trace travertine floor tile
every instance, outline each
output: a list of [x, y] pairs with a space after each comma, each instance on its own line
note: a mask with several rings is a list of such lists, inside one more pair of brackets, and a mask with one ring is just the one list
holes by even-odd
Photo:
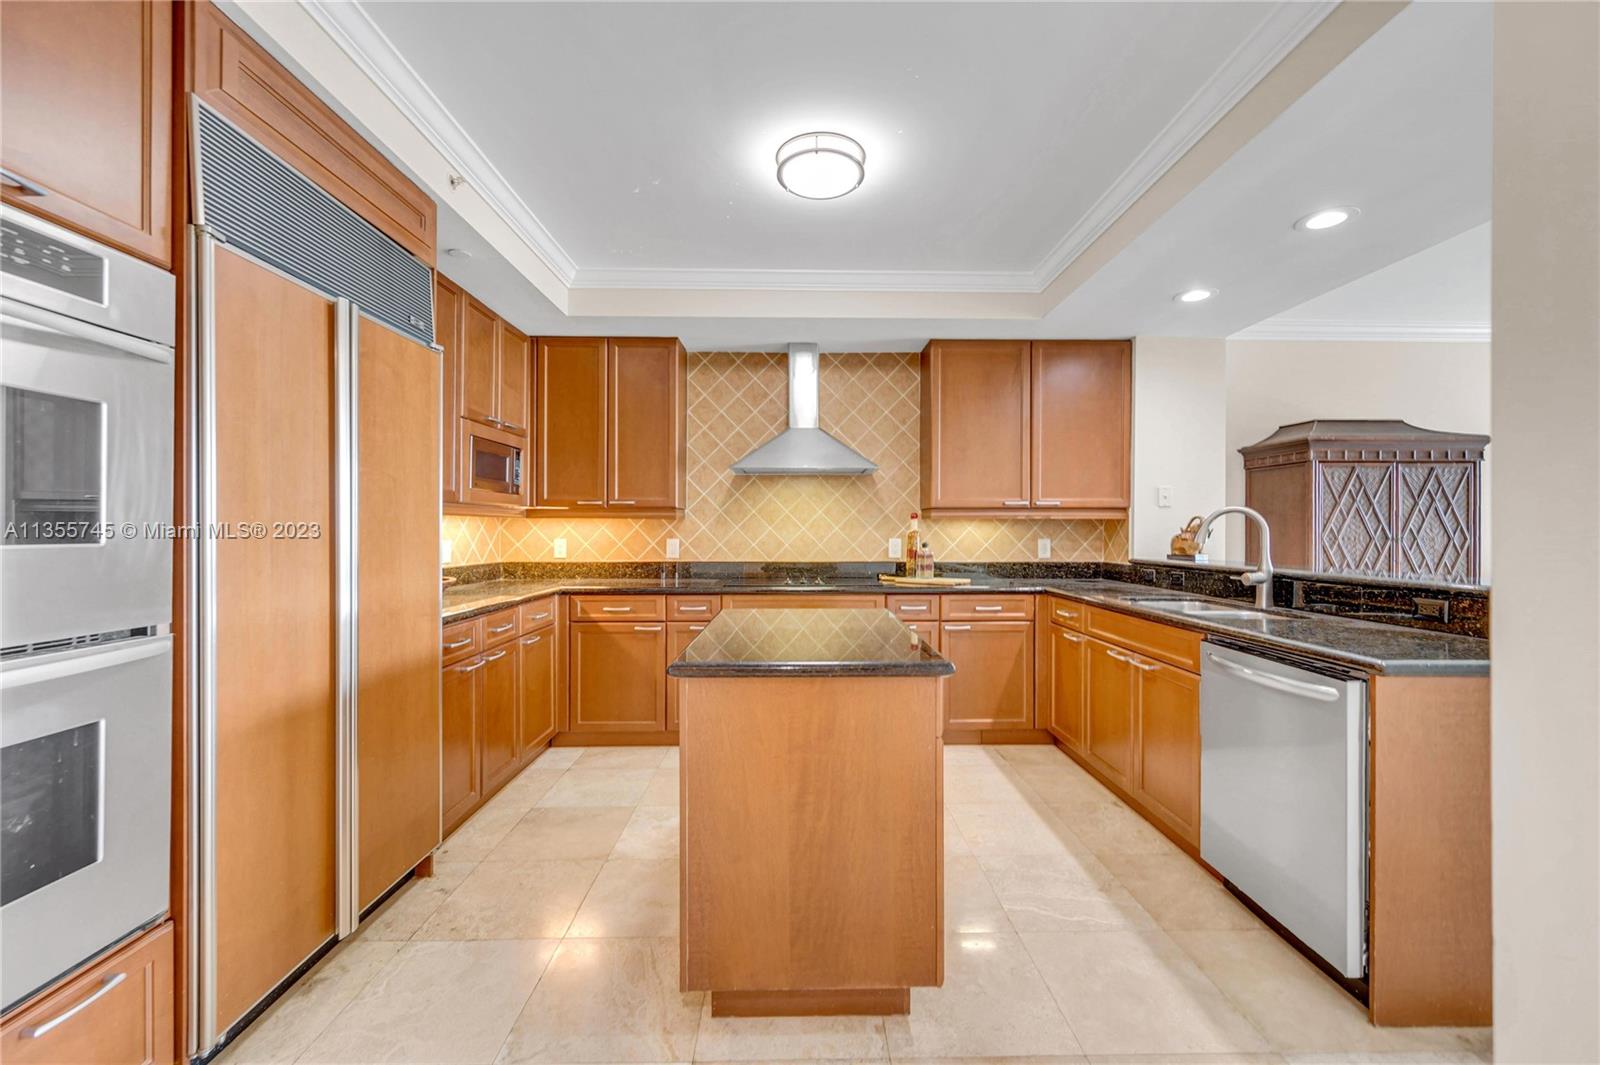
[[524, 813], [513, 804], [493, 809], [486, 806], [475, 813], [446, 839], [435, 852], [436, 860], [455, 862], [474, 862], [483, 860], [505, 837], [521, 819]]
[[676, 859], [680, 851], [679, 812], [677, 806], [653, 806], [641, 805], [636, 808], [612, 851], [612, 857], [643, 859]]
[[462, 942], [414, 942], [403, 945], [396, 957], [383, 968], [312, 1044], [300, 1061], [322, 1065], [353, 1063], [443, 1063], [447, 1065], [484, 1065], [493, 1061], [513, 1023], [556, 950], [557, 942], [549, 940]]
[[945, 768], [944, 776], [944, 796], [946, 804], [979, 803], [1027, 803], [1030, 798], [1016, 772], [1008, 767], [970, 765]]
[[1055, 811], [1071, 831], [1098, 856], [1120, 853], [1183, 855], [1179, 848], [1140, 815], [1120, 802], [1112, 801], [1098, 804], [1075, 804], [1058, 807]]
[[633, 769], [584, 769], [576, 766], [566, 772], [538, 802], [540, 807], [563, 806], [632, 806], [639, 803], [656, 770], [651, 768]]
[[642, 805], [680, 807], [680, 772], [676, 764], [671, 766], [664, 766], [653, 775], [640, 803]]
[[511, 1030], [497, 1060], [503, 1065], [518, 1063], [663, 1062], [691, 1060], [704, 998], [701, 992], [678, 992], [678, 945], [675, 939], [570, 939], [563, 942]]
[[972, 853], [980, 857], [1011, 854], [1058, 854], [1080, 845], [1063, 823], [1050, 812], [1041, 812], [1028, 805], [1003, 804], [948, 804], [947, 808], [955, 820]]
[[604, 859], [609, 856], [633, 814], [632, 806], [587, 807], [536, 807], [511, 829], [488, 856], [494, 860]]
[[218, 1057], [218, 1065], [286, 1065], [296, 1060], [402, 947], [399, 942], [367, 938], [341, 943]]
[[566, 771], [559, 769], [545, 769], [534, 766], [526, 770], [509, 782], [483, 806], [483, 811], [514, 809], [520, 814], [527, 814]]
[[1273, 1049], [1264, 1038], [1165, 934], [1157, 930], [1050, 933], [1023, 933], [1021, 937], [1085, 1051], [1092, 1054], [1269, 1052]]
[[947, 856], [945, 868], [945, 929], [953, 933], [983, 933], [1012, 931], [1012, 924], [977, 860], [970, 856]]
[[540, 753], [530, 767], [543, 770], [556, 769], [564, 770], [571, 767], [590, 748], [578, 747], [548, 747]]
[[414, 879], [402, 887], [359, 927], [354, 939], [394, 940], [399, 941], [410, 939], [426, 920], [469, 875], [476, 863], [456, 863], [436, 859], [433, 876], [421, 879]]
[[602, 865], [599, 861], [555, 860], [550, 861], [482, 862], [427, 920], [415, 935], [416, 940], [459, 940], [558, 939], [565, 934]]
[[1054, 766], [1071, 764], [1070, 758], [1053, 744], [1017, 744], [1013, 745], [993, 745], [988, 748], [1009, 763], [1017, 766], [1030, 765]]
[[996, 747], [972, 744], [957, 744], [944, 746], [944, 764], [947, 771], [951, 768], [977, 766], [1002, 766], [1006, 764]]
[[695, 1051], [695, 1061], [802, 1061], [819, 1059], [861, 1061], [886, 1059], [888, 1055], [883, 1019], [876, 1017], [778, 1017], [766, 1018], [712, 1017], [709, 996], [703, 1008]]
[[1217, 880], [1185, 854], [1133, 854], [1107, 853], [1104, 857], [1105, 865], [1161, 926], [1169, 930], [1261, 930], [1263, 924]]
[[1020, 932], [1085, 931], [1154, 927], [1154, 923], [1138, 902], [1090, 855], [1052, 854], [1048, 855], [1005, 855], [980, 858], [980, 864], [1013, 927]]
[[663, 746], [649, 747], [645, 746], [635, 747], [608, 747], [588, 748], [571, 768], [581, 770], [604, 769], [658, 769], [663, 765], [669, 749]]
[[569, 937], [648, 938], [677, 936], [679, 915], [679, 866], [676, 857], [664, 860], [613, 859], [605, 863], [583, 902], [567, 933]]

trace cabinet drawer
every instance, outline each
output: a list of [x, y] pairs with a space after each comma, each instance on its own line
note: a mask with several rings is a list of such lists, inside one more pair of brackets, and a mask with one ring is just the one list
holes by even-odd
[[174, 1035], [173, 925], [168, 921], [7, 1018], [0, 1032], [0, 1057], [10, 1065], [56, 1065], [70, 1061], [100, 1065], [164, 1065], [175, 1060]]
[[526, 633], [553, 623], [555, 618], [557, 601], [556, 597], [551, 597], [524, 604], [519, 608], [520, 632]]
[[660, 620], [665, 617], [665, 596], [616, 596], [612, 595], [590, 596], [578, 595], [571, 598], [571, 618], [575, 620], [598, 621], [635, 619]]
[[1143, 619], [1096, 607], [1087, 607], [1085, 627], [1088, 632], [1107, 641], [1194, 673], [1199, 673], [1201, 636], [1198, 632]]
[[510, 608], [483, 617], [483, 632], [482, 643], [485, 648], [510, 640], [517, 634], [519, 623], [517, 608]]
[[668, 599], [668, 619], [674, 621], [704, 621], [716, 615], [720, 609], [720, 596], [673, 596]]
[[1033, 596], [1024, 594], [991, 595], [975, 594], [944, 595], [942, 607], [944, 620], [995, 620], [1032, 619], [1034, 615]]
[[1081, 603], [1052, 596], [1041, 597], [1041, 602], [1049, 614], [1049, 621], [1075, 629], [1081, 629], [1084, 623], [1087, 607]]
[[443, 663], [447, 664], [476, 653], [483, 645], [481, 619], [475, 618], [468, 620], [452, 623], [443, 627], [441, 647]]
[[897, 616], [909, 622], [936, 620], [940, 617], [940, 597], [935, 595], [888, 595], [886, 599], [887, 608]]

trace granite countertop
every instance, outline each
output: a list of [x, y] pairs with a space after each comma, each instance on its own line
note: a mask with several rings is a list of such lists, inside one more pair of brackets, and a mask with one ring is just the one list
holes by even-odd
[[669, 675], [681, 678], [770, 676], [945, 676], [954, 672], [953, 664], [935, 652], [888, 610], [858, 609], [739, 609], [722, 610], [667, 669]]
[[923, 589], [887, 586], [874, 579], [843, 578], [824, 584], [795, 584], [739, 578], [724, 579], [578, 578], [559, 580], [494, 580], [450, 587], [443, 594], [443, 620], [448, 624], [558, 592], [594, 594], [735, 594], [746, 592], [801, 594], [854, 593], [888, 594], [1049, 593], [1253, 645], [1317, 657], [1368, 671], [1398, 675], [1486, 675], [1489, 671], [1489, 648], [1487, 640], [1295, 610], [1275, 609], [1253, 616], [1199, 618], [1180, 615], [1139, 602], [1156, 598], [1194, 600], [1239, 610], [1254, 610], [1248, 601], [1220, 600], [1128, 582], [1099, 579], [981, 577], [969, 585]]

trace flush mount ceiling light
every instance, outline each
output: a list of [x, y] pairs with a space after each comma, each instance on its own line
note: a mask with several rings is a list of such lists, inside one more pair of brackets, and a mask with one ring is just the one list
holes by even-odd
[[1177, 294], [1174, 298], [1175, 301], [1188, 304], [1198, 303], [1209, 299], [1215, 295], [1215, 290], [1204, 288], [1193, 288]]
[[778, 183], [789, 192], [807, 199], [824, 200], [842, 197], [857, 188], [864, 179], [864, 150], [859, 142], [845, 135], [829, 132], [812, 132], [796, 136], [784, 142], [776, 153]]
[[1321, 209], [1298, 220], [1295, 224], [1296, 229], [1311, 231], [1320, 231], [1334, 228], [1343, 224], [1359, 213], [1359, 209], [1348, 206], [1338, 206]]

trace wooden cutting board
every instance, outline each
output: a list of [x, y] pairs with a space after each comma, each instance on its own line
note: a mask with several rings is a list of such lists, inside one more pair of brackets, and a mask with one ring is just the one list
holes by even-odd
[[909, 587], [947, 587], [963, 586], [971, 584], [971, 579], [962, 577], [914, 577], [880, 574], [879, 578], [880, 582], [896, 586]]

